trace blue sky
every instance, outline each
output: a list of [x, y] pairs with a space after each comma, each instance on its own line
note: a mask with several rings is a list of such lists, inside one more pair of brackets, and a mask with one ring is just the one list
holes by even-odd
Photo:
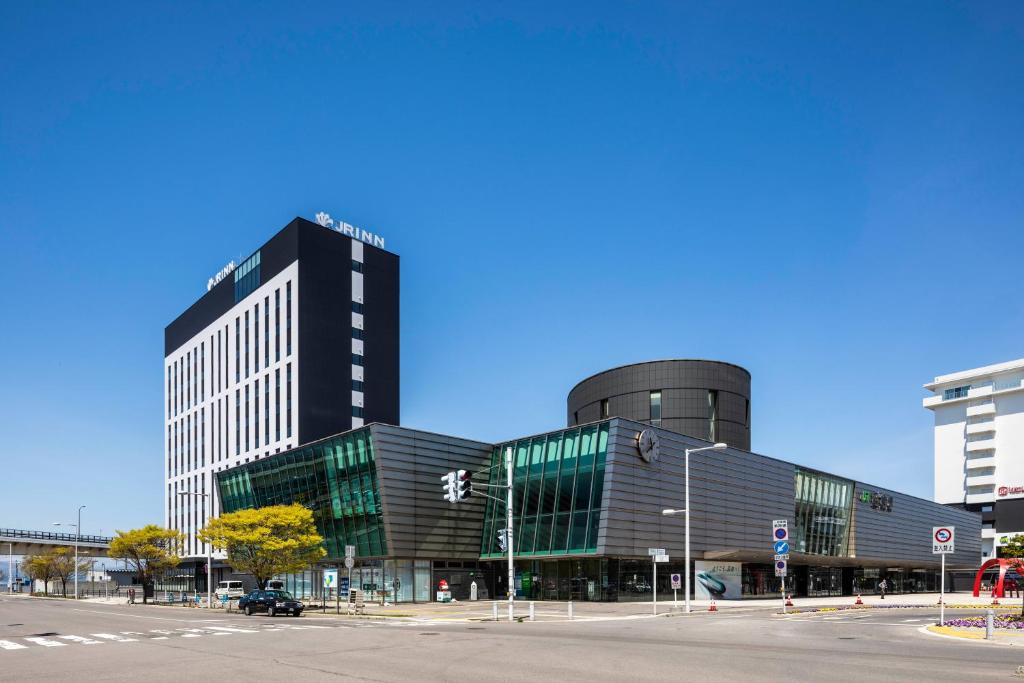
[[162, 332], [165, 325], [205, 291], [205, 280], [230, 259], [249, 253], [296, 215], [311, 218], [319, 209], [382, 234], [402, 259], [402, 418], [405, 425], [493, 441], [564, 425], [566, 393], [578, 379], [612, 365], [663, 357], [715, 358], [742, 364], [753, 374], [753, 447], [760, 452], [927, 497], [932, 491], [931, 414], [921, 407], [922, 384], [938, 374], [1024, 356], [1021, 294], [1024, 12], [1018, 3], [530, 3], [343, 6], [339, 3], [38, 3], [0, 6], [0, 351], [0, 526], [44, 528], [86, 504], [84, 532], [105, 533], [161, 519]]

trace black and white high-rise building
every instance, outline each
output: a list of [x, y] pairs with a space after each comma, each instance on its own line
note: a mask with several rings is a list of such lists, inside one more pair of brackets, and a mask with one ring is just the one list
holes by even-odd
[[184, 556], [203, 557], [207, 550], [194, 536], [204, 523], [202, 498], [177, 495], [181, 492], [213, 493], [213, 513], [221, 510], [214, 482], [214, 473], [372, 422], [399, 424], [399, 256], [384, 249], [384, 238], [319, 213], [315, 223], [298, 217], [238, 265], [231, 263], [207, 282], [207, 292], [165, 328], [165, 524], [185, 534]]

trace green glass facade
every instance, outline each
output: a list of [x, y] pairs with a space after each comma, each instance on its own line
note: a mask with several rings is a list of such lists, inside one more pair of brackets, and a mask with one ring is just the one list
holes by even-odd
[[849, 535], [852, 519], [854, 482], [816, 472], [797, 469], [795, 475], [795, 528], [790, 541], [794, 551], [807, 554], [831, 556], [847, 556]]
[[345, 544], [355, 545], [360, 558], [385, 556], [387, 552], [373, 444], [369, 429], [363, 429], [330, 438], [310, 445], [233, 468], [217, 475], [223, 512], [281, 504], [299, 503], [312, 510], [319, 533], [323, 536], [328, 559], [344, 557]]
[[[504, 455], [507, 446], [513, 448], [513, 504], [514, 554], [521, 557], [595, 553], [602, 505], [609, 421], [534, 437], [497, 446], [492, 453], [489, 484], [503, 487], [507, 479]], [[498, 541], [499, 530], [506, 526], [506, 506], [488, 498], [481, 547], [481, 558], [503, 558]], [[493, 494], [503, 495], [502, 489], [492, 489]]]

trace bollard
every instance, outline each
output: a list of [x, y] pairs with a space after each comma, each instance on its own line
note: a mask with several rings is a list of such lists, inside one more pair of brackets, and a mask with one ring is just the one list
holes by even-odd
[[534, 621], [535, 619], [535, 605], [533, 601], [532, 600], [529, 604], [529, 621]]
[[514, 603], [510, 601], [508, 604], [508, 621], [510, 622], [514, 621]]
[[497, 601], [496, 601], [492, 603], [492, 607], [493, 619], [494, 621], [498, 621], [498, 605]]
[[573, 620], [573, 605], [572, 601], [568, 601], [568, 616], [569, 620]]
[[985, 639], [992, 639], [994, 631], [994, 612], [991, 608], [986, 611], [986, 632]]

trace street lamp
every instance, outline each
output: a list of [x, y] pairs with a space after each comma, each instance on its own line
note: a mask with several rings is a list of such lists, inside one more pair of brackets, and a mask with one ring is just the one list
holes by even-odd
[[74, 597], [76, 601], [79, 597], [78, 593], [79, 547], [81, 520], [81, 510], [88, 506], [83, 505], [78, 508], [78, 520], [77, 524], [73, 524], [69, 523], [65, 525], [58, 522], [52, 524], [55, 526], [70, 526], [74, 527], [76, 531], [75, 546], [74, 582]]
[[729, 447], [724, 443], [716, 443], [711, 446], [689, 449], [685, 449], [685, 509], [666, 509], [662, 510], [662, 515], [671, 515], [681, 513], [685, 515], [685, 583], [684, 587], [685, 597], [685, 613], [691, 613], [690, 583], [691, 585], [690, 554], [690, 514], [689, 477], [689, 457], [691, 453], [712, 450], [722, 450]]
[[8, 589], [9, 593], [13, 593], [13, 544], [9, 542], [9, 551], [8, 574]]
[[[212, 544], [206, 542], [207, 548], [207, 587], [208, 609], [212, 609]], [[212, 495], [209, 493], [183, 491], [178, 493], [179, 496], [194, 496], [203, 498], [204, 529], [207, 524], [208, 526], [209, 518], [207, 511], [207, 499]]]

